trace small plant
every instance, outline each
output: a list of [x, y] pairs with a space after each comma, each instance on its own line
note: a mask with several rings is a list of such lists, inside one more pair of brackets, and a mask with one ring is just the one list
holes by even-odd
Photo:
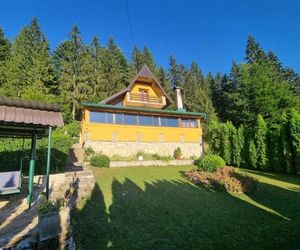
[[107, 155], [101, 154], [97, 154], [99, 155], [93, 155], [90, 160], [90, 162], [92, 166], [104, 168], [105, 166], [107, 169], [110, 165], [110, 159]]
[[95, 154], [95, 152], [93, 148], [92, 147], [88, 147], [84, 149], [85, 155], [85, 159], [89, 160], [91, 157], [91, 156]]
[[41, 193], [39, 205], [37, 207], [37, 211], [41, 214], [45, 214], [51, 212], [58, 212], [60, 209], [64, 204], [63, 199], [58, 199], [55, 201], [50, 201], [46, 199], [46, 195], [43, 193], [42, 195]]
[[225, 162], [220, 156], [211, 154], [209, 155], [205, 155], [195, 162], [196, 167], [197, 165], [198, 170], [210, 172], [214, 172], [215, 171], [219, 168], [221, 168], [225, 166]]
[[182, 159], [182, 152], [180, 147], [178, 147], [174, 150], [174, 154], [173, 155], [176, 160], [178, 160]]

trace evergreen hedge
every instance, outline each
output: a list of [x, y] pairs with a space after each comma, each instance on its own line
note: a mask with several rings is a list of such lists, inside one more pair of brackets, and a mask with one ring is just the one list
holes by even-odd
[[267, 125], [262, 116], [258, 115], [255, 127], [245, 130], [243, 126], [236, 128], [231, 122], [219, 123], [215, 121], [210, 122], [207, 129], [206, 138], [209, 144], [209, 152], [221, 156], [227, 164], [266, 171], [270, 171], [287, 173], [300, 174], [300, 115], [297, 110], [293, 109], [283, 114], [278, 124]]

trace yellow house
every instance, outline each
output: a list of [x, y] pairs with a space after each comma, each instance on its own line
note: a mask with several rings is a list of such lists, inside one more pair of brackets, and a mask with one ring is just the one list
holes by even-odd
[[80, 140], [84, 147], [91, 147], [97, 152], [101, 152], [110, 156], [115, 155], [126, 156], [130, 156], [142, 151], [147, 153], [163, 155], [173, 155], [174, 150], [178, 147], [180, 147], [184, 157], [199, 156], [202, 154], [202, 131], [201, 124], [205, 115], [204, 113], [192, 112], [188, 112], [183, 108], [180, 90], [179, 88], [174, 88], [174, 93], [177, 110], [167, 110], [165, 109], [172, 101], [160, 84], [145, 64], [140, 71], [131, 82], [128, 87], [99, 103], [83, 103], [83, 118], [81, 126], [81, 133]]

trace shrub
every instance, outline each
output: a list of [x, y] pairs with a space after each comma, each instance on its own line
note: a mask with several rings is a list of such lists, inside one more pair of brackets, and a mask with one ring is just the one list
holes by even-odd
[[84, 150], [85, 155], [84, 155], [86, 160], [89, 160], [91, 156], [95, 154], [95, 152], [93, 148], [91, 147], [86, 147]]
[[182, 152], [180, 147], [177, 147], [174, 151], [173, 155], [175, 159], [179, 160], [180, 159], [182, 158]]
[[257, 180], [249, 176], [236, 173], [232, 167], [223, 167], [225, 168], [220, 168], [213, 172], [198, 171], [196, 170], [187, 171], [185, 174], [186, 177], [195, 184], [198, 184], [203, 186], [209, 188], [220, 191], [225, 191], [235, 193], [250, 193], [256, 190], [258, 184]]
[[225, 162], [220, 156], [211, 154], [212, 155], [206, 155], [202, 157], [197, 161], [194, 163], [197, 165], [198, 169], [204, 171], [213, 172], [219, 168], [220, 168], [225, 166]]
[[110, 165], [110, 158], [108, 156], [103, 154], [98, 154], [100, 155], [93, 155], [90, 160], [91, 165], [92, 165], [96, 167], [109, 167]]
[[[3, 171], [19, 170], [20, 158], [24, 159], [23, 160], [23, 174], [26, 175], [28, 174], [28, 170], [30, 154], [31, 140], [29, 139], [25, 139], [24, 144], [24, 150], [22, 146], [23, 142], [23, 139], [8, 138], [10, 139], [2, 138], [0, 140], [0, 161], [5, 162], [5, 166], [2, 166]], [[51, 162], [50, 173], [57, 173], [64, 172], [66, 162], [72, 142], [72, 139], [70, 135], [64, 133], [62, 129], [55, 129], [52, 134], [51, 147]], [[36, 159], [36, 163], [35, 174], [45, 174], [46, 170], [47, 152], [48, 142], [48, 138], [44, 138], [37, 141]]]

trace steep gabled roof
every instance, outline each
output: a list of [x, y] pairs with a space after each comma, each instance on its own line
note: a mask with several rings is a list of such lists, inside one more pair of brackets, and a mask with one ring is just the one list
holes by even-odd
[[169, 103], [172, 103], [172, 100], [163, 88], [150, 70], [145, 63], [142, 68], [134, 78], [128, 86], [128, 87], [118, 92], [102, 101], [100, 103], [104, 104], [108, 104], [113, 100], [120, 98], [124, 95], [126, 94], [126, 92], [130, 91], [132, 87], [137, 80], [141, 78], [148, 79], [153, 79], [158, 86], [162, 91], [166, 98]]

